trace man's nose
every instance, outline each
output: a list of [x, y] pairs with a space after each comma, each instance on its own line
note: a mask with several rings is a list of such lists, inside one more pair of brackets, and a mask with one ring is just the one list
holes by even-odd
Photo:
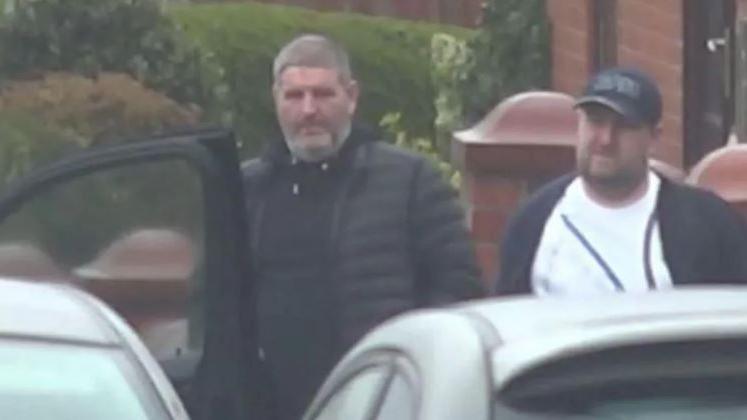
[[315, 114], [318, 108], [316, 101], [312, 95], [305, 95], [302, 102], [302, 111], [304, 115], [311, 115]]
[[605, 122], [597, 125], [595, 129], [595, 139], [598, 144], [604, 146], [611, 144], [614, 138], [615, 132], [615, 126], [613, 122]]

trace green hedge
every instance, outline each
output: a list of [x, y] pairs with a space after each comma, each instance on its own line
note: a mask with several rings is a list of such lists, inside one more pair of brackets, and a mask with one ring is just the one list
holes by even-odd
[[550, 25], [547, 15], [546, 0], [487, 0], [485, 4], [481, 28], [477, 36], [472, 39], [469, 45], [474, 54], [475, 60], [460, 88], [467, 123], [473, 123], [479, 120], [505, 98], [517, 93], [532, 90], [549, 88], [551, 68], [550, 57]]
[[36, 78], [48, 71], [75, 73], [93, 77], [103, 72], [127, 73], [150, 88], [155, 89], [182, 103], [212, 104], [219, 95], [220, 81], [220, 70], [209, 65], [210, 57], [195, 46], [178, 30], [172, 19], [165, 15], [159, 0], [43, 0], [23, 1], [17, 0], [13, 12], [3, 16], [5, 20], [0, 25], [0, 77], [13, 80]]
[[254, 154], [266, 138], [276, 132], [275, 118], [270, 91], [272, 60], [280, 46], [300, 32], [319, 32], [327, 34], [342, 42], [350, 51], [353, 68], [363, 92], [357, 115], [366, 121], [375, 125], [387, 112], [400, 112], [405, 116], [402, 122], [405, 129], [416, 135], [432, 137], [435, 112], [433, 104], [434, 92], [430, 72], [430, 40], [433, 33], [444, 32], [463, 38], [471, 37], [473, 32], [455, 27], [341, 13], [321, 13], [298, 8], [254, 3], [177, 6], [170, 10], [170, 14], [197, 43], [212, 51], [224, 71], [229, 90], [229, 106], [233, 112], [234, 124], [243, 143], [243, 149], [246, 154]]

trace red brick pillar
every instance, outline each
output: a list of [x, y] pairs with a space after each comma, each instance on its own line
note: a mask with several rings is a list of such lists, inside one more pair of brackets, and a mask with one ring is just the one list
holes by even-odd
[[572, 170], [575, 160], [576, 117], [571, 96], [555, 92], [529, 92], [510, 97], [496, 107], [486, 118], [471, 129], [455, 133], [452, 145], [454, 161], [462, 172], [462, 191], [470, 228], [476, 245], [478, 257], [487, 287], [492, 287], [499, 265], [499, 243], [508, 219], [515, 211], [523, 199], [538, 186], [552, 178]]

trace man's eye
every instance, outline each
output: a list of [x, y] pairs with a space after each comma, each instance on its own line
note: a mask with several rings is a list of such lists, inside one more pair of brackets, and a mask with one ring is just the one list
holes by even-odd
[[303, 95], [303, 93], [299, 91], [288, 91], [284, 93], [284, 98], [292, 100], [301, 99]]
[[320, 98], [329, 98], [335, 95], [334, 91], [330, 89], [318, 89], [320, 90], [315, 90], [313, 93], [315, 97]]

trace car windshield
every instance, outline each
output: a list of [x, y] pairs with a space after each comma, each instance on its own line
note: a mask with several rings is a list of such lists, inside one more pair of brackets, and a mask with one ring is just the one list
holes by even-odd
[[126, 420], [151, 420], [168, 418], [159, 402], [148, 398], [148, 390], [153, 386], [140, 377], [139, 369], [120, 349], [56, 343], [40, 341], [0, 340], [0, 411], [3, 419], [48, 420]]

